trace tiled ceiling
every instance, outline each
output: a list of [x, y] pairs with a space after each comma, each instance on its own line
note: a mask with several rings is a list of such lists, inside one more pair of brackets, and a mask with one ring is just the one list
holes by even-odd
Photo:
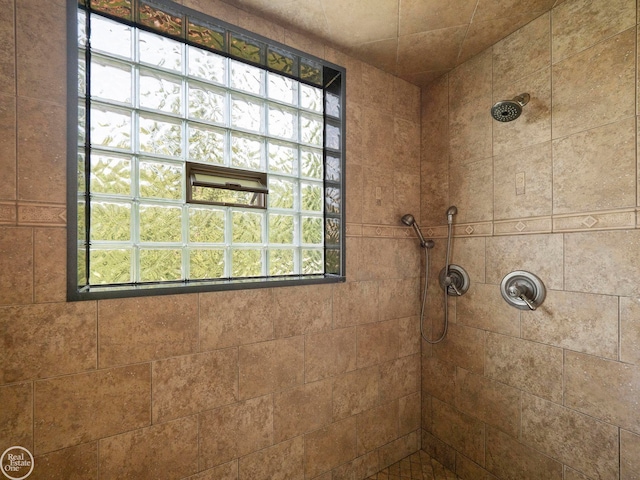
[[424, 85], [485, 49], [547, 11], [564, 0], [223, 0], [229, 4], [266, 17], [286, 26], [318, 37], [329, 44], [377, 67], [417, 85]]

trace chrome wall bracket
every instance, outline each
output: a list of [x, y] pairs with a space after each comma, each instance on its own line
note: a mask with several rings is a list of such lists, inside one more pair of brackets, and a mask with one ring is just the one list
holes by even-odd
[[515, 271], [506, 275], [501, 282], [500, 289], [503, 299], [510, 305], [523, 310], [536, 310], [543, 302], [546, 296], [546, 289], [540, 278], [530, 272], [524, 271]]
[[447, 272], [445, 267], [440, 271], [439, 280], [441, 288], [446, 289], [448, 295], [453, 296], [460, 296], [464, 294], [468, 291], [470, 284], [470, 280], [466, 271], [461, 267], [454, 264], [449, 264], [449, 272]]

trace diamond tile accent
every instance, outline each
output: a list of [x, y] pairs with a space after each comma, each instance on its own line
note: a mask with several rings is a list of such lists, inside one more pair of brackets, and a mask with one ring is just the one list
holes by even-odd
[[523, 230], [527, 228], [527, 225], [520, 221], [515, 225], [515, 227], [518, 232], [522, 232]]
[[586, 217], [585, 218], [581, 223], [589, 228], [593, 227], [597, 222], [598, 224], [598, 220], [590, 215]]
[[474, 228], [471, 226], [467, 226], [465, 230], [466, 233], [470, 235], [474, 232]]
[[434, 235], [434, 233], [433, 229], [429, 228], [426, 233], [428, 234], [426, 235], [430, 237]]

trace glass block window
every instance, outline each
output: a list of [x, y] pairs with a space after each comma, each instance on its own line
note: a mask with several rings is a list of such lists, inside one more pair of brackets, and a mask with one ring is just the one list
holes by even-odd
[[69, 36], [77, 46], [69, 60], [78, 80], [70, 86], [70, 150], [74, 151], [69, 169], [79, 180], [70, 183], [69, 292], [70, 299], [297, 284], [344, 280], [344, 69], [167, 1], [86, 0], [70, 3], [70, 24], [77, 26]]

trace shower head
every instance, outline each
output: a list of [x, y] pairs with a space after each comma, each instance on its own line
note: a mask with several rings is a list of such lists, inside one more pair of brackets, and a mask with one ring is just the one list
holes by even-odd
[[495, 103], [491, 109], [491, 114], [494, 119], [501, 122], [509, 122], [518, 118], [522, 112], [522, 107], [528, 103], [530, 99], [530, 95], [528, 93], [524, 93], [515, 97], [511, 100], [506, 100]]
[[453, 222], [453, 215], [456, 215], [458, 211], [456, 206], [450, 206], [447, 210], [446, 212], [448, 224], [452, 224]]
[[405, 214], [401, 219], [402, 223], [408, 226], [412, 226], [414, 229], [420, 241], [420, 245], [424, 248], [433, 248], [433, 241], [429, 240], [425, 240], [414, 217], [410, 214]]
[[410, 214], [405, 214], [401, 219], [402, 223], [403, 223], [408, 226], [413, 226], [415, 222], [415, 218]]

